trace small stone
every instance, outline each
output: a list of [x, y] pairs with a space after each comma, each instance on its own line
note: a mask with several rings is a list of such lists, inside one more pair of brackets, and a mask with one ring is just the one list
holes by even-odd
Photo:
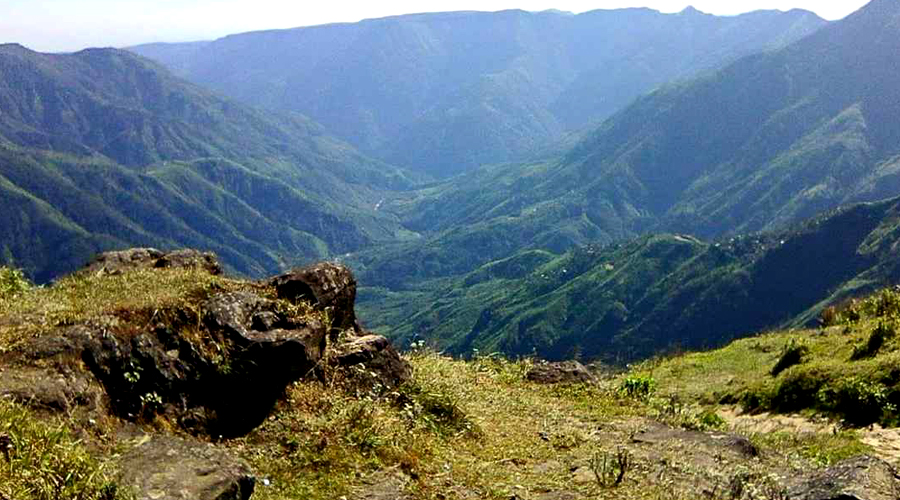
[[551, 363], [540, 363], [534, 366], [526, 375], [526, 379], [533, 382], [543, 384], [574, 383], [592, 383], [596, 382], [596, 377], [579, 362], [574, 360], [570, 361]]

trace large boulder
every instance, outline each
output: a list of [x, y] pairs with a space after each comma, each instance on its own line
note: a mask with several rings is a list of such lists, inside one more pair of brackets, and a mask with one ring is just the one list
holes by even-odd
[[[268, 279], [281, 301], [258, 294], [259, 287], [249, 286], [242, 291], [221, 291], [204, 299], [194, 298], [186, 304], [155, 311], [137, 323], [114, 316], [95, 318], [78, 325], [64, 327], [26, 343], [14, 352], [0, 355], [0, 393], [34, 406], [55, 411], [71, 411], [76, 407], [95, 408], [131, 421], [150, 420], [161, 414], [191, 433], [215, 436], [239, 436], [261, 424], [290, 383], [312, 375], [323, 376], [326, 368], [336, 369], [359, 386], [394, 388], [410, 379], [411, 369], [385, 337], [367, 334], [358, 326], [354, 310], [356, 282], [348, 267], [332, 263], [321, 263]], [[213, 255], [187, 250], [168, 253], [146, 248], [101, 254], [86, 272], [117, 273], [132, 269], [198, 265], [217, 273], [218, 265]], [[288, 307], [282, 300], [298, 303], [305, 300], [324, 314], [308, 314], [308, 309]], [[140, 311], [128, 313], [143, 318]]]
[[341, 264], [330, 262], [322, 262], [285, 273], [265, 280], [265, 284], [275, 287], [278, 297], [296, 303], [304, 300], [320, 310], [327, 311], [331, 320], [332, 333], [335, 337], [342, 332], [361, 333], [361, 329], [356, 317], [354, 308], [357, 289], [357, 282], [350, 269]]
[[788, 492], [787, 498], [791, 500], [895, 500], [900, 498], [900, 483], [895, 469], [889, 464], [881, 459], [869, 456], [861, 456], [840, 462], [821, 471], [812, 473], [798, 481]]
[[128, 250], [105, 252], [96, 256], [81, 272], [86, 273], [94, 273], [117, 274], [133, 269], [150, 268], [201, 268], [214, 275], [222, 275], [222, 268], [215, 254], [191, 249], [183, 249], [165, 252], [152, 248], [134, 248]]

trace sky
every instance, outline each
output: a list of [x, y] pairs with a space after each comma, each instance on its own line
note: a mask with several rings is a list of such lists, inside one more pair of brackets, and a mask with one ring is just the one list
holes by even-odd
[[842, 18], [863, 6], [867, 0], [581, 0], [391, 0], [350, 2], [339, 0], [326, 1], [294, 0], [2, 0], [3, 12], [0, 16], [0, 43], [19, 43], [35, 50], [49, 52], [73, 51], [88, 47], [121, 47], [151, 42], [176, 42], [213, 39], [230, 34], [256, 30], [297, 27], [337, 22], [354, 22], [362, 19], [409, 13], [466, 10], [494, 11], [514, 8], [532, 11], [556, 9], [578, 13], [596, 9], [610, 9], [628, 7], [648, 7], [664, 12], [678, 12], [691, 5], [702, 11], [719, 15], [733, 15], [759, 9], [808, 9], [827, 19], [834, 20]]

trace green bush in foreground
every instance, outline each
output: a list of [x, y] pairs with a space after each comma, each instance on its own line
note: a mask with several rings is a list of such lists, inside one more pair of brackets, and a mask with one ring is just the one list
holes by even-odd
[[0, 269], [0, 299], [17, 295], [26, 291], [32, 286], [24, 275], [21, 270], [2, 266]]

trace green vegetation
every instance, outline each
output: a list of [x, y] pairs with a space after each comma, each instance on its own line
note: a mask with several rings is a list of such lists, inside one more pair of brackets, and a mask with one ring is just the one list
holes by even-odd
[[216, 251], [231, 270], [250, 275], [269, 273], [333, 254], [341, 254], [383, 241], [396, 241], [406, 234], [395, 219], [373, 209], [388, 190], [409, 188], [416, 179], [400, 170], [363, 156], [348, 145], [324, 134], [321, 127], [300, 116], [259, 111], [222, 98], [173, 77], [160, 66], [127, 52], [107, 48], [63, 55], [40, 54], [15, 45], [1, 45], [0, 66], [12, 77], [0, 79], [0, 186], [2, 204], [0, 265], [16, 264], [39, 284], [76, 269], [101, 250], [138, 246], [203, 248]]
[[[13, 347], [20, 341], [47, 333], [58, 326], [75, 324], [96, 320], [114, 325], [128, 319], [128, 313], [161, 311], [208, 294], [212, 290], [235, 286], [233, 282], [212, 276], [202, 270], [175, 270], [168, 272], [146, 269], [113, 276], [71, 275], [48, 287], [33, 287], [14, 295], [0, 293], [0, 310], [5, 321], [0, 321], [0, 351]], [[3, 268], [2, 272], [17, 275], [21, 273]]]
[[806, 345], [794, 338], [790, 338], [783, 348], [780, 357], [771, 371], [771, 375], [777, 377], [780, 373], [789, 368], [803, 362], [803, 358], [808, 354], [809, 349]]
[[[763, 391], [776, 389], [801, 369], [818, 366], [826, 387], [835, 389], [828, 406], [820, 401], [805, 409], [836, 416], [844, 405], [866, 403], [866, 412], [882, 411], [881, 421], [891, 423], [894, 388], [869, 368], [896, 362], [896, 339], [890, 337], [872, 357], [851, 361], [852, 348], [882, 325], [900, 321], [900, 292], [888, 290], [835, 311], [835, 318], [858, 317], [820, 330], [775, 332], [736, 342], [724, 349], [651, 360], [616, 375], [601, 375], [598, 384], [545, 386], [526, 382], [525, 375], [534, 364], [532, 359], [509, 360], [495, 354], [479, 353], [466, 362], [438, 354], [419, 343], [406, 356], [414, 370], [413, 381], [394, 390], [357, 384], [347, 372], [335, 371], [291, 385], [261, 425], [240, 438], [217, 440], [214, 445], [248, 461], [259, 479], [253, 498], [354, 498], [369, 487], [392, 488], [386, 495], [408, 494], [411, 498], [479, 498], [498, 499], [564, 490], [581, 497], [653, 500], [695, 498], [699, 487], [712, 491], [739, 479], [742, 486], [764, 488], [774, 474], [783, 477], [873, 450], [861, 442], [863, 431], [765, 432], [742, 427], [719, 401], [749, 401], [753, 390], [761, 401], [773, 401]], [[103, 276], [88, 274], [71, 276], [45, 287], [28, 287], [14, 295], [0, 295], [0, 345], [14, 350], [22, 339], [48, 334], [57, 326], [86, 323], [128, 330], [155, 321], [173, 325], [186, 320], [171, 311], [189, 311], [212, 292], [251, 290], [267, 295], [273, 292], [257, 284], [208, 275], [196, 270], [158, 269]], [[0, 403], [0, 446], [9, 441], [9, 457], [0, 456], [0, 494], [14, 499], [128, 499], [128, 492], [116, 486], [117, 473], [110, 461], [128, 440], [114, 431], [118, 421], [111, 417], [87, 428], [78, 411], [51, 418], [4, 399]], [[769, 373], [790, 338], [802, 338], [809, 349], [808, 360], [774, 377]], [[758, 457], [749, 459], [707, 437], [710, 431], [746, 436]], [[146, 432], [170, 434], [178, 427], [162, 413], [138, 423]], [[183, 324], [178, 333], [202, 350], [204, 339], [190, 337], [192, 330]], [[307, 307], [282, 304], [306, 315]]]
[[[721, 350], [684, 356], [661, 362], [648, 362], [637, 373], [650, 372], [659, 382], [660, 389], [664, 394], [667, 389], [683, 396], [687, 394], [708, 402], [739, 402], [749, 411], [801, 412], [813, 411], [839, 419], [847, 425], [856, 427], [877, 423], [894, 426], [898, 421], [897, 405], [900, 400], [900, 378], [896, 367], [900, 354], [900, 347], [891, 335], [886, 341], [883, 333], [900, 322], [900, 293], [890, 287], [864, 299], [852, 301], [837, 309], [830, 309], [826, 317], [850, 318], [816, 330], [794, 330], [780, 331], [737, 341]], [[874, 341], [878, 348], [870, 348], [875, 337], [883, 339]]]
[[[689, 234], [727, 246], [731, 237], [783, 229], [840, 206], [897, 196], [898, 141], [900, 130], [895, 119], [900, 77], [894, 57], [899, 51], [895, 6], [882, 1], [783, 49], [740, 59], [722, 70], [689, 81], [668, 85], [640, 98], [588, 134], [560, 158], [486, 167], [388, 200], [383, 208], [399, 215], [407, 227], [423, 233], [422, 241], [364, 251], [353, 256], [364, 283], [397, 292], [422, 289], [424, 280], [458, 278], [492, 262], [511, 257], [526, 249], [563, 253], [575, 245], [608, 244], [652, 232]], [[838, 254], [829, 267], [846, 272], [844, 252], [833, 240], [826, 243]], [[846, 235], [863, 257], [870, 256], [869, 246], [851, 230]], [[873, 228], [861, 220], [860, 231], [870, 232]], [[864, 275], [855, 284], [869, 285]]]
[[[668, 350], [709, 348], [767, 328], [833, 324], [853, 318], [856, 312], [839, 306], [848, 300], [894, 282], [900, 269], [894, 246], [900, 238], [897, 215], [900, 202], [897, 198], [875, 203], [852, 206], [837, 210], [783, 230], [705, 242], [686, 235], [652, 235], [617, 244], [581, 246], [558, 256], [546, 251], [525, 250], [453, 278], [437, 278], [403, 286], [397, 291], [382, 287], [363, 287], [359, 303], [369, 326], [382, 331], [404, 345], [421, 340], [459, 355], [468, 355], [474, 349], [561, 359], [583, 356], [620, 364]], [[894, 335], [888, 322], [860, 344], [856, 356], [865, 357]], [[786, 353], [783, 366], [769, 366], [777, 372], [798, 361], [801, 346]]]
[[5, 300], [6, 297], [14, 298], [30, 289], [31, 285], [24, 275], [19, 269], [2, 266], [0, 269], [0, 300]]
[[60, 419], [45, 421], [20, 406], [12, 404], [0, 397], [0, 498], [23, 500], [125, 500], [132, 498], [118, 489], [113, 481], [114, 471], [93, 456], [71, 433], [67, 421]]

